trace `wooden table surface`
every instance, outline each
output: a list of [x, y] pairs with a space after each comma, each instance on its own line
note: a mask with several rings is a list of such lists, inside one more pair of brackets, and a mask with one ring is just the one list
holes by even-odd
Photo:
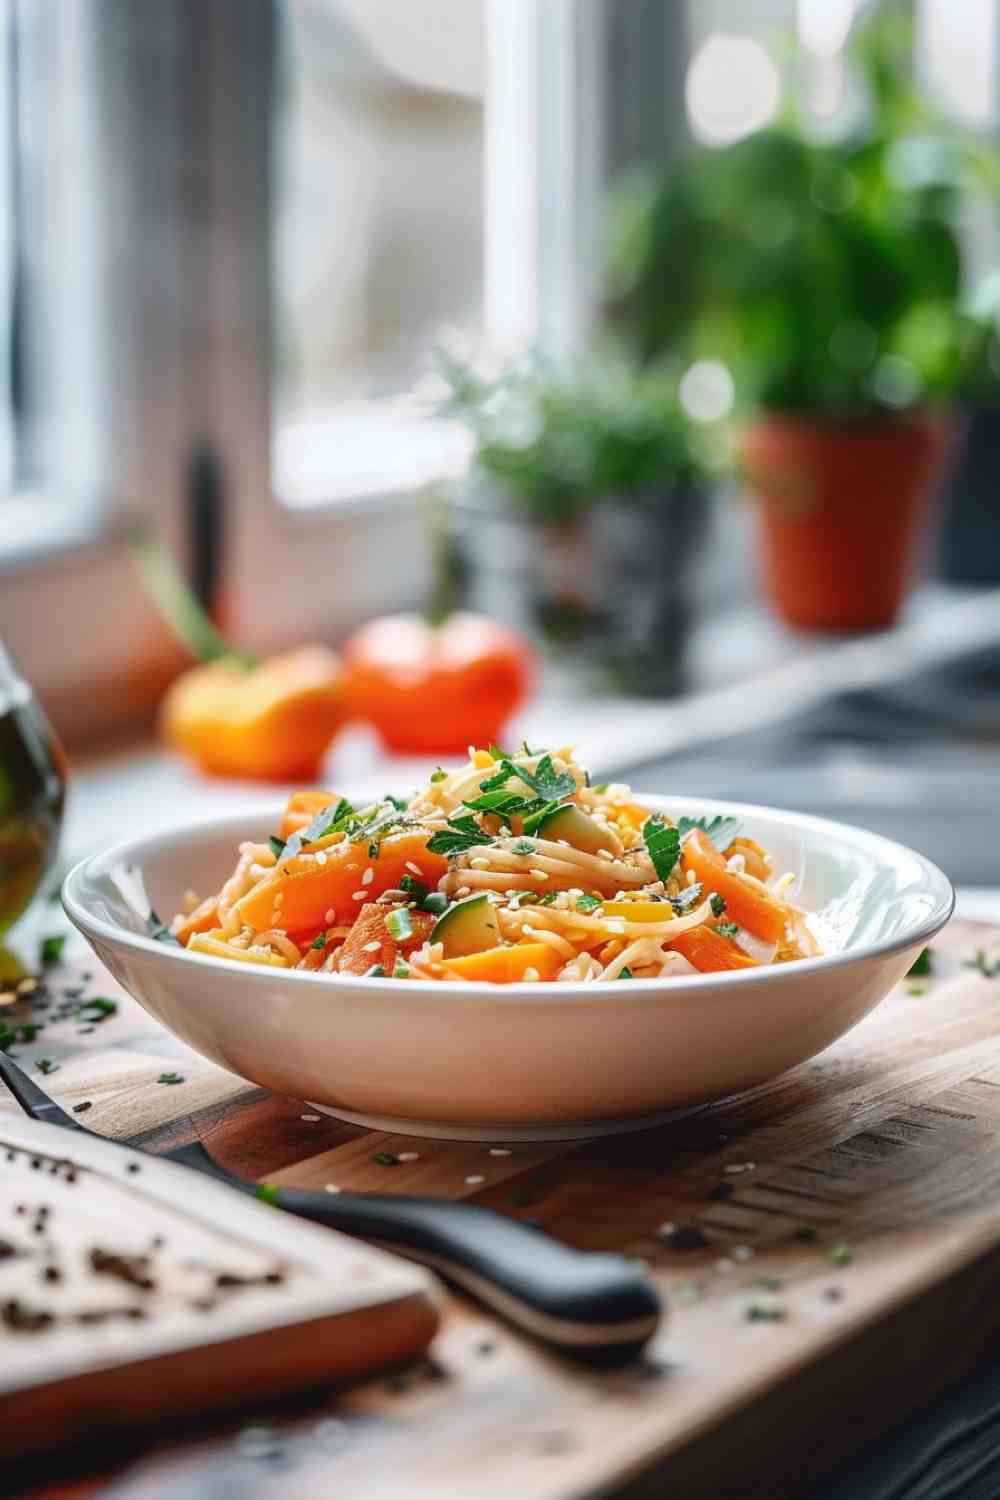
[[[108, 1136], [138, 1136], [154, 1150], [200, 1136], [223, 1164], [251, 1178], [319, 1187], [425, 1193], [473, 1201], [539, 1224], [568, 1243], [641, 1256], [671, 1305], [671, 1318], [643, 1361], [615, 1373], [586, 1371], [549, 1356], [462, 1298], [452, 1297], [431, 1358], [398, 1374], [323, 1393], [289, 1412], [253, 1412], [185, 1434], [143, 1436], [115, 1453], [79, 1454], [6, 1479], [41, 1500], [78, 1500], [101, 1491], [129, 1500], [226, 1496], [406, 1500], [466, 1500], [515, 1492], [529, 1500], [616, 1495], [789, 1496], [972, 1367], [998, 1341], [1000, 1304], [992, 1292], [1000, 1257], [1000, 1160], [994, 1147], [1000, 1114], [1000, 981], [968, 965], [978, 950], [1000, 957], [1000, 927], [956, 920], [936, 942], [933, 978], [903, 985], [859, 1027], [816, 1060], [746, 1095], [641, 1134], [552, 1145], [468, 1144], [374, 1134], [253, 1088], [184, 1049], [127, 999], [74, 938], [37, 993], [0, 1012], [9, 1025], [42, 1022], [45, 1030], [13, 1048], [24, 1064], [51, 1059], [45, 1086], [70, 1106], [88, 1102], [87, 1123]], [[118, 1009], [101, 1021], [75, 1015], [75, 1004], [95, 994], [114, 999]], [[669, 1224], [696, 1225], [705, 1238], [702, 1248], [673, 1248]], [[56, 907], [42, 912], [42, 933], [66, 930]], [[182, 1074], [181, 1084], [158, 1083], [163, 1073]]]

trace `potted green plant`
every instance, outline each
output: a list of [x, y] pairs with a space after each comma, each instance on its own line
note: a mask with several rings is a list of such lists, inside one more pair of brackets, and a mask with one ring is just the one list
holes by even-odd
[[863, 103], [860, 113], [837, 137], [814, 135], [806, 107], [793, 95], [780, 122], [723, 149], [700, 152], [655, 181], [634, 182], [623, 189], [616, 220], [610, 312], [643, 361], [666, 353], [723, 362], [732, 376], [744, 422], [736, 448], [749, 489], [757, 500], [764, 591], [779, 614], [796, 626], [837, 630], [883, 626], [893, 620], [920, 548], [928, 496], [949, 435], [948, 405], [962, 386], [976, 343], [976, 325], [963, 306], [963, 258], [957, 223], [980, 158], [972, 144], [933, 121], [910, 81], [910, 27], [895, 6], [860, 27], [847, 54]]
[[658, 695], [679, 688], [689, 605], [689, 564], [703, 525], [703, 462], [699, 433], [684, 415], [673, 374], [654, 367], [637, 374], [609, 356], [557, 363], [533, 356], [509, 364], [499, 375], [485, 376], [469, 366], [442, 356], [442, 368], [452, 390], [448, 408], [467, 424], [474, 438], [471, 471], [457, 515], [472, 605], [532, 631], [556, 657], [599, 666], [622, 690]]

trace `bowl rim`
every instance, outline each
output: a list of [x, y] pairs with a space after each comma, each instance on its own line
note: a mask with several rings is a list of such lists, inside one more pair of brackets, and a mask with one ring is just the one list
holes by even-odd
[[[715, 986], [752, 986], [808, 976], [925, 945], [943, 928], [954, 912], [956, 896], [951, 880], [931, 860], [908, 846], [848, 823], [763, 805], [691, 796], [641, 793], [640, 798], [654, 810], [739, 815], [745, 819], [764, 818], [786, 823], [789, 828], [837, 838], [893, 865], [905, 860], [915, 861], [922, 870], [925, 890], [935, 898], [931, 910], [908, 931], [870, 944], [782, 964], [735, 971], [602, 982], [596, 993], [627, 994], [639, 1001], [682, 995]], [[234, 829], [237, 839], [247, 823], [266, 817], [258, 808], [196, 821], [114, 844], [83, 857], [69, 871], [60, 890], [63, 907], [72, 924], [86, 936], [116, 944], [168, 963], [194, 964], [208, 972], [221, 968], [251, 984], [291, 981], [316, 986], [329, 993], [330, 986], [355, 991], [362, 977], [254, 965], [177, 948], [120, 926], [91, 912], [77, 892], [95, 864], [116, 861], [141, 864], [140, 852], [155, 843]], [[595, 987], [590, 983], [563, 984], [546, 981], [496, 983], [455, 979], [430, 988], [450, 1000], [475, 1003], [504, 996], [563, 1002]], [[366, 996], [414, 995], [414, 981], [389, 977], [363, 979]], [[428, 985], [418, 985], [419, 994], [425, 999]]]

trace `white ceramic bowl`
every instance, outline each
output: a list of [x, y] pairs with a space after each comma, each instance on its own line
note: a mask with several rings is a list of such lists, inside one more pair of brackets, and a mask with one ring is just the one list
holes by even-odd
[[948, 879], [924, 857], [884, 838], [815, 817], [698, 799], [642, 798], [673, 815], [730, 812], [775, 855], [777, 867], [797, 872], [796, 898], [813, 913], [824, 957], [730, 974], [591, 984], [428, 983], [309, 974], [210, 958], [165, 945], [144, 935], [149, 903], [166, 920], [178, 909], [184, 891], [214, 892], [232, 869], [240, 839], [266, 839], [278, 817], [232, 818], [130, 841], [79, 863], [66, 880], [63, 897], [67, 914], [127, 991], [176, 1035], [222, 1067], [280, 1093], [308, 1100], [349, 1119], [406, 1132], [474, 1138], [549, 1138], [635, 1128], [654, 1117], [736, 1093], [771, 1078], [818, 1053], [859, 1021], [884, 997], [951, 915], [955, 897]]

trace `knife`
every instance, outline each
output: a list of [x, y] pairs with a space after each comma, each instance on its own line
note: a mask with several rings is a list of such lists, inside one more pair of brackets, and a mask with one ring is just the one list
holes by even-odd
[[[661, 1304], [656, 1290], [636, 1266], [620, 1255], [579, 1251], [563, 1245], [530, 1226], [479, 1207], [428, 1198], [350, 1193], [334, 1194], [248, 1182], [219, 1165], [198, 1142], [153, 1154], [199, 1172], [308, 1220], [372, 1242], [423, 1263], [527, 1333], [563, 1352], [591, 1363], [612, 1364], [634, 1358], [653, 1335], [661, 1319]], [[14, 1060], [0, 1051], [0, 1077], [28, 1116], [72, 1131], [97, 1136], [49, 1097]], [[130, 1141], [121, 1145], [144, 1150]]]

